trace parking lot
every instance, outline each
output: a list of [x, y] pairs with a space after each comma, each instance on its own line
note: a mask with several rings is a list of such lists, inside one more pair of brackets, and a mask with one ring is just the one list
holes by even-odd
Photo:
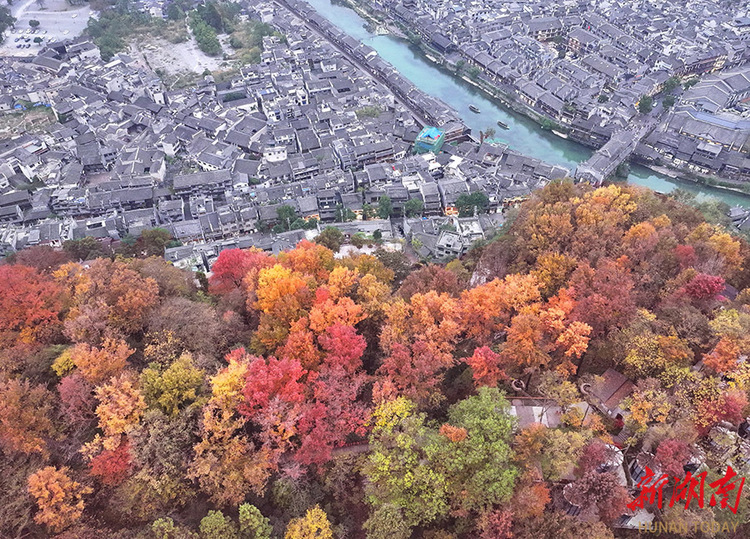
[[[66, 0], [44, 0], [40, 3], [36, 0], [18, 0], [10, 9], [17, 20], [15, 27], [6, 32], [6, 38], [0, 47], [0, 56], [35, 56], [46, 43], [68, 39], [78, 36], [86, 26], [91, 12], [89, 5], [77, 6], [70, 6]], [[36, 29], [29, 26], [29, 20], [36, 20], [41, 23]]]

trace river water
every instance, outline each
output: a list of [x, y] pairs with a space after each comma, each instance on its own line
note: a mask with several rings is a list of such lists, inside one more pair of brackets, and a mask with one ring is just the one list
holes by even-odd
[[[350, 35], [372, 47], [387, 61], [421, 90], [444, 101], [455, 109], [475, 135], [489, 128], [496, 129], [495, 138], [510, 145], [513, 149], [546, 162], [566, 167], [573, 171], [578, 163], [587, 160], [592, 154], [591, 150], [575, 142], [561, 138], [540, 128], [535, 122], [505, 107], [466, 82], [427, 60], [407, 41], [388, 35], [376, 35], [365, 28], [366, 21], [350, 8], [324, 0], [307, 0], [321, 15]], [[627, 182], [650, 188], [658, 192], [667, 193], [678, 187], [694, 193], [701, 199], [716, 198], [723, 200], [731, 206], [738, 205], [750, 207], [750, 196], [702, 186], [690, 182], [677, 180], [655, 173], [644, 167], [633, 165]], [[510, 129], [504, 130], [496, 126], [498, 119], [508, 125]], [[482, 111], [478, 114], [469, 111], [470, 103], [476, 106]]]

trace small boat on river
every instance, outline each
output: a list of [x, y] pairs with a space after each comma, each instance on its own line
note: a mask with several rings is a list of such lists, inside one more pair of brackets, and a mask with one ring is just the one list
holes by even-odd
[[509, 128], [509, 126], [503, 122], [501, 121], [497, 121], [497, 125], [503, 129], [508, 130]]
[[475, 113], [480, 113], [480, 109], [474, 105], [472, 104], [470, 104], [469, 107], [470, 110]]

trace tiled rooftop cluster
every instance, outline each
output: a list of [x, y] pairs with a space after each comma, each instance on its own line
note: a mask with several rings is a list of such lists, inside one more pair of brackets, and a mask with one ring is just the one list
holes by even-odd
[[[29, 63], [8, 59], [0, 60], [0, 104], [8, 114], [20, 108], [50, 107], [58, 120], [41, 131], [32, 131], [0, 140], [0, 249], [4, 254], [27, 245], [48, 244], [58, 247], [64, 240], [92, 236], [113, 242], [156, 226], [166, 228], [185, 245], [221, 242], [232, 245], [248, 234], [271, 250], [277, 236], [257, 233], [276, 224], [280, 205], [292, 206], [300, 218], [332, 223], [341, 209], [351, 210], [358, 219], [340, 226], [372, 232], [373, 227], [392, 233], [389, 220], [361, 221], [363, 204], [376, 204], [383, 194], [390, 196], [397, 217], [408, 199], [421, 199], [426, 217], [453, 215], [455, 199], [462, 193], [485, 191], [494, 210], [552, 178], [565, 176], [568, 171], [510, 151], [508, 147], [470, 142], [455, 112], [414, 88], [384, 62], [369, 63], [367, 72], [358, 67], [357, 55], [369, 55], [367, 50], [341, 52], [328, 39], [289, 12], [273, 4], [258, 4], [253, 9], [282, 32], [286, 39], [265, 36], [261, 63], [245, 67], [235, 79], [219, 84], [209, 75], [195, 87], [178, 90], [166, 88], [157, 76], [124, 54], [102, 63], [94, 46], [83, 38], [50, 45]], [[412, 155], [411, 146], [422, 127], [420, 101], [432, 112], [445, 110], [440, 126], [453, 140], [438, 154]], [[385, 83], [373, 80], [372, 66], [387, 74]], [[388, 88], [401, 85], [400, 97]]]

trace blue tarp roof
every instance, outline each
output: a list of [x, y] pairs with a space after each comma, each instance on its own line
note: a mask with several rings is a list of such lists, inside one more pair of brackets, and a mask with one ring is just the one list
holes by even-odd
[[423, 129], [418, 138], [429, 138], [435, 140], [439, 139], [443, 134], [441, 130], [435, 127], [428, 126]]

